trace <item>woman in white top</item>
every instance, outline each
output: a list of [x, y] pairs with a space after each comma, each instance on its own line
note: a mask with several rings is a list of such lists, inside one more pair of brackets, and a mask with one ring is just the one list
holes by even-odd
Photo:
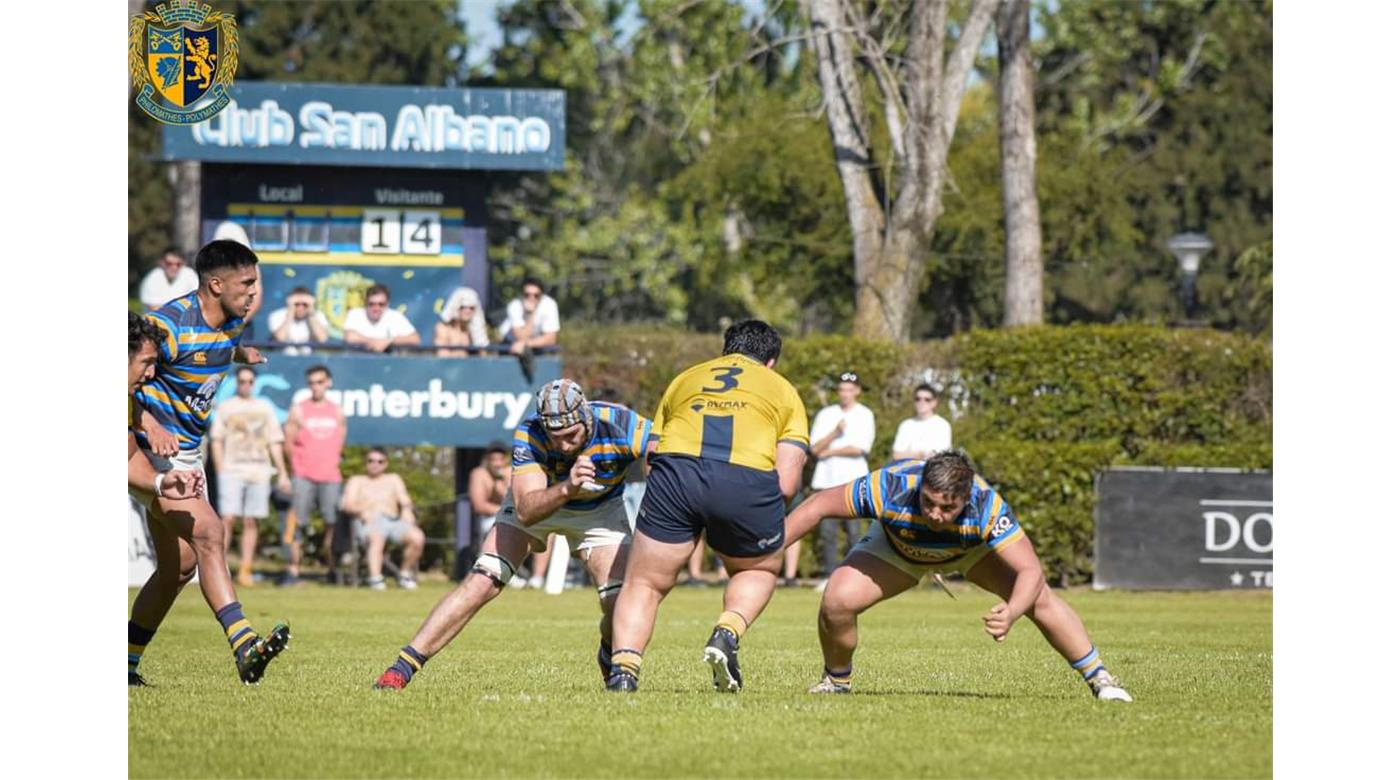
[[[437, 357], [466, 357], [470, 354], [480, 354], [480, 348], [489, 346], [489, 336], [478, 293], [471, 287], [463, 286], [455, 289], [444, 305], [440, 315], [440, 321], [435, 326], [434, 345], [441, 347], [436, 351]], [[469, 350], [461, 347], [475, 348]]]
[[915, 417], [903, 420], [899, 425], [892, 448], [891, 460], [911, 459], [926, 460], [935, 453], [952, 448], [951, 427], [948, 421], [934, 413], [938, 403], [935, 392], [929, 384], [919, 384], [914, 391]]

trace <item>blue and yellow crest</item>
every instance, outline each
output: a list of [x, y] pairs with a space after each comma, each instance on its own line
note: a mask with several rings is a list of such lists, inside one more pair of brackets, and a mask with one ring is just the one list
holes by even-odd
[[238, 63], [237, 27], [232, 15], [213, 11], [210, 5], [192, 0], [171, 0], [151, 11], [132, 17], [129, 29], [129, 68], [133, 86], [138, 89], [136, 104], [157, 120], [169, 124], [190, 125], [209, 119], [223, 109], [231, 99], [229, 92]]

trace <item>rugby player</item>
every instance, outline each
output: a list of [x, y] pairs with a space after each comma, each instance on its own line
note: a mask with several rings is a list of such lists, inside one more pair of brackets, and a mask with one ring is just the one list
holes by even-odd
[[[141, 411], [135, 443], [158, 471], [203, 472], [200, 445], [207, 429], [209, 409], [230, 362], [266, 363], [256, 349], [240, 347], [238, 343], [257, 288], [256, 255], [243, 244], [222, 239], [203, 246], [194, 260], [200, 288], [146, 315], [161, 331], [152, 378], [135, 392]], [[258, 637], [242, 614], [224, 556], [225, 535], [223, 522], [204, 496], [177, 497], [138, 489], [132, 493], [148, 508], [148, 523], [156, 554], [156, 570], [135, 598], [129, 623], [129, 685], [145, 685], [137, 670], [141, 656], [183, 586], [199, 568], [202, 594], [222, 626], [231, 647], [240, 679], [249, 685], [260, 681], [269, 662], [283, 650], [290, 636], [288, 626], [279, 623], [267, 637]]]
[[1079, 673], [1097, 699], [1129, 702], [1133, 700], [1106, 668], [1076, 611], [1048, 587], [1038, 557], [1010, 505], [977, 473], [970, 458], [961, 450], [944, 450], [925, 461], [901, 460], [844, 485], [814, 493], [787, 517], [788, 543], [801, 538], [824, 518], [868, 518], [876, 521], [831, 576], [822, 595], [818, 624], [825, 669], [811, 693], [850, 693], [853, 670], [852, 662], [857, 643], [857, 615], [915, 586], [924, 575], [960, 572], [973, 583], [1002, 599], [982, 618], [985, 632], [1001, 643], [1019, 618], [1028, 617], [1057, 652]]
[[614, 615], [613, 637], [616, 647], [605, 688], [611, 691], [636, 691], [643, 654], [654, 627], [657, 610], [689, 558], [702, 531], [730, 574], [721, 614], [702, 653], [717, 691], [735, 692], [743, 686], [737, 651], [740, 639], [770, 601], [782, 561], [785, 507], [798, 488], [809, 442], [806, 410], [795, 388], [773, 369], [781, 351], [781, 337], [769, 324], [753, 319], [736, 323], [724, 332], [723, 356], [689, 368], [673, 380], [659, 404], [654, 425], [660, 433], [644, 497], [638, 513], [635, 541]]
[[577, 383], [563, 378], [545, 385], [537, 393], [536, 414], [520, 424], [515, 432], [510, 489], [474, 565], [462, 583], [436, 605], [413, 638], [373, 686], [377, 689], [402, 690], [433, 656], [450, 643], [482, 607], [497, 596], [516, 573], [528, 551], [544, 551], [549, 534], [559, 534], [582, 561], [597, 589], [603, 613], [599, 626], [601, 635], [596, 660], [605, 678], [612, 658], [612, 614], [633, 531], [623, 504], [624, 477], [631, 463], [647, 454], [655, 440], [651, 421], [622, 405], [587, 400]]
[[133, 312], [128, 312], [128, 477], [129, 487], [175, 497], [190, 497], [203, 491], [203, 474], [194, 472], [157, 471], [147, 458], [140, 454], [133, 429], [136, 424], [137, 406], [133, 396], [139, 386], [153, 377], [157, 358], [156, 346], [162, 338], [162, 332], [151, 322]]

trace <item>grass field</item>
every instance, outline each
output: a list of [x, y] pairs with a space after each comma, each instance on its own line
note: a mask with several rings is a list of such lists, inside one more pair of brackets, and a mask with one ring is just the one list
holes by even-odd
[[699, 654], [720, 604], [720, 590], [678, 588], [664, 604], [636, 696], [604, 695], [595, 665], [597, 597], [578, 589], [553, 598], [533, 591], [506, 591], [401, 694], [375, 693], [369, 687], [449, 585], [428, 583], [420, 591], [375, 593], [317, 586], [289, 591], [261, 586], [240, 593], [248, 616], [261, 631], [283, 616], [293, 625], [293, 643], [257, 688], [238, 684], [226, 642], [195, 587], [187, 589], [148, 650], [141, 669], [155, 687], [128, 692], [129, 775], [133, 777], [375, 777], [548, 776], [554, 777], [751, 776], [854, 777], [1266, 777], [1272, 766], [1272, 595], [1264, 591], [1185, 594], [1069, 592], [1066, 597], [1080, 612], [1106, 660], [1138, 701], [1129, 705], [1097, 702], [1027, 620], [1019, 623], [1002, 646], [982, 635], [980, 619], [993, 597], [955, 585], [958, 601], [928, 588], [902, 596], [862, 616], [854, 695], [818, 697], [804, 693], [822, 669], [815, 628], [818, 597], [811, 589], [782, 590], [742, 645], [746, 689], [736, 696], [713, 693]]

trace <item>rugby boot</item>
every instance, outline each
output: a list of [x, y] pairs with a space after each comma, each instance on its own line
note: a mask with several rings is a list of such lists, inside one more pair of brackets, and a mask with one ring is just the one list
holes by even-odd
[[377, 681], [373, 684], [373, 690], [392, 690], [396, 691], [403, 690], [409, 682], [403, 674], [392, 668], [385, 671]]
[[611, 661], [612, 653], [612, 647], [600, 643], [596, 658], [597, 663], [604, 681], [606, 683], [612, 673], [612, 665]]
[[738, 692], [742, 687], [742, 678], [738, 658], [738, 642], [731, 632], [716, 627], [704, 649], [703, 659], [711, 668], [715, 690], [722, 692]]
[[638, 681], [636, 677], [628, 672], [616, 668], [608, 677], [605, 683], [605, 690], [609, 692], [621, 692], [628, 693], [635, 692], [638, 687]]
[[286, 623], [278, 623], [266, 637], [259, 637], [248, 643], [236, 657], [236, 663], [240, 678], [245, 684], [252, 685], [259, 683], [263, 676], [267, 665], [287, 647], [290, 639], [290, 629]]
[[845, 683], [840, 683], [833, 680], [828, 674], [824, 674], [821, 681], [808, 690], [808, 694], [847, 694], [851, 693], [851, 686], [849, 682]]
[[1089, 685], [1096, 699], [1104, 701], [1114, 701], [1133, 702], [1132, 698], [1121, 685], [1120, 681], [1114, 677], [1105, 669], [1100, 669], [1089, 681]]
[[139, 673], [129, 670], [128, 675], [128, 687], [154, 687], [149, 685]]

